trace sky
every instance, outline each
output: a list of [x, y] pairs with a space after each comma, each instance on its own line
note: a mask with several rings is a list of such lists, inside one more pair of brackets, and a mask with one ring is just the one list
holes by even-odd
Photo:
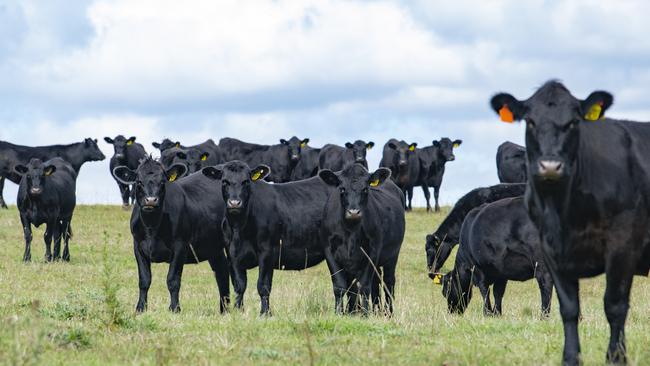
[[[507, 91], [523, 100], [548, 79], [560, 79], [580, 99], [596, 89], [606, 89], [615, 95], [615, 103], [608, 113], [610, 117], [650, 121], [650, 21], [650, 1], [478, 1], [458, 0], [454, 1], [230, 0], [111, 0], [0, 0], [0, 139], [27, 146], [77, 142], [87, 137], [99, 138], [102, 150], [110, 157], [113, 147], [103, 142], [103, 136], [134, 136], [152, 153], [151, 142], [168, 137], [188, 145], [228, 136], [268, 145], [295, 136], [310, 139], [313, 147], [362, 139], [378, 144], [369, 154], [370, 166], [378, 167], [383, 143], [393, 137], [424, 146], [441, 137], [464, 140], [456, 152], [457, 160], [448, 164], [441, 192], [441, 203], [452, 204], [470, 189], [498, 183], [494, 154], [499, 144], [507, 140], [523, 144], [524, 126], [501, 123], [487, 103], [495, 92]], [[77, 203], [120, 203], [119, 191], [109, 172], [108, 161], [84, 164], [77, 182]], [[15, 202], [17, 186], [7, 182], [4, 195], [9, 203]], [[422, 193], [417, 191], [415, 204], [423, 205]]]

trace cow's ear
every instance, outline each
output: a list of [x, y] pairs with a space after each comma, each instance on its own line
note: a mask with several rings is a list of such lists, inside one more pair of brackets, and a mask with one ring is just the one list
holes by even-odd
[[409, 145], [409, 151], [413, 152], [413, 150], [414, 152], [418, 144], [417, 143], [413, 143]]
[[271, 168], [266, 165], [262, 164], [255, 168], [250, 171], [250, 177], [253, 182], [254, 182], [265, 179], [270, 173], [271, 172]]
[[355, 146], [352, 143], [348, 142], [346, 142], [345, 147], [349, 149], [351, 149]]
[[437, 140], [433, 140], [432, 143], [433, 146], [438, 148], [439, 146], [440, 148], [440, 142]]
[[47, 176], [51, 176], [56, 170], [57, 169], [56, 166], [52, 165], [49, 165], [45, 167], [43, 171], [44, 172], [43, 175], [47, 177]]
[[160, 143], [154, 142], [153, 141], [152, 145], [154, 148], [159, 149], [160, 149], [161, 145]]
[[321, 180], [328, 185], [336, 187], [339, 186], [341, 182], [337, 175], [332, 171], [328, 169], [324, 169], [319, 171], [318, 175]]
[[208, 152], [204, 152], [200, 157], [201, 162], [202, 161], [206, 161], [210, 155]]
[[185, 160], [187, 159], [187, 155], [186, 153], [182, 151], [178, 151], [176, 154], [177, 157], [181, 159]]
[[462, 144], [462, 140], [458, 139], [453, 141], [453, 148], [457, 148]]
[[182, 178], [186, 174], [188, 170], [185, 164], [177, 163], [176, 163], [166, 170], [166, 175], [169, 182], [173, 182], [180, 178]]
[[384, 183], [391, 176], [391, 172], [389, 169], [385, 168], [379, 168], [369, 176], [369, 185], [372, 187], [376, 187]]
[[222, 178], [223, 172], [222, 168], [219, 166], [208, 166], [210, 167], [206, 167], [201, 170], [202, 174], [211, 179], [215, 180], [219, 180]]
[[136, 172], [132, 170], [125, 166], [119, 166], [113, 169], [113, 175], [116, 180], [123, 184], [127, 185], [131, 185], [135, 183], [137, 176]]
[[127, 145], [131, 145], [135, 142], [136, 138], [137, 137], [133, 136], [129, 138], [126, 142]]
[[585, 100], [581, 102], [581, 108], [582, 114], [585, 120], [594, 121], [603, 118], [606, 110], [612, 105], [613, 101], [613, 96], [609, 93], [605, 91], [595, 91], [590, 94]]
[[304, 148], [308, 144], [310, 140], [309, 138], [306, 138], [302, 140], [300, 144], [301, 148]]
[[371, 141], [366, 144], [366, 148], [367, 150], [371, 150], [374, 147], [375, 143]]
[[510, 123], [521, 120], [524, 116], [526, 109], [525, 105], [510, 94], [504, 93], [500, 93], [494, 96], [493, 96], [490, 102], [492, 108], [500, 117], [501, 121]]
[[289, 145], [288, 141], [284, 139], [280, 139], [280, 143], [283, 145]]
[[181, 148], [181, 144], [178, 140], [177, 142], [175, 142], [174, 146], [177, 148]]
[[14, 166], [14, 171], [18, 174], [22, 176], [23, 175], [26, 173], [27, 173], [28, 169], [25, 165], [19, 164]]
[[104, 139], [107, 143], [112, 144], [114, 143], [114, 140], [113, 139], [109, 137], [105, 137]]

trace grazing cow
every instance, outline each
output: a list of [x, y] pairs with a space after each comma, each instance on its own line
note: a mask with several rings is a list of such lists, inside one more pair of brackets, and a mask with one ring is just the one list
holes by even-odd
[[[446, 137], [442, 137], [439, 141], [434, 140], [430, 146], [420, 149], [416, 149], [416, 154], [419, 158], [421, 167], [418, 181], [414, 186], [421, 186], [426, 199], [427, 211], [431, 211], [429, 186], [434, 188], [435, 212], [440, 212], [439, 199], [439, 194], [442, 183], [446, 163], [455, 160], [453, 149], [458, 147], [462, 144], [462, 140], [451, 140]], [[411, 206], [411, 202], [413, 195], [413, 187], [408, 188], [409, 198], [409, 207]]]
[[[419, 160], [416, 154], [417, 143], [413, 143], [409, 144], [404, 141], [399, 141], [395, 139], [391, 139], [384, 145], [382, 158], [380, 163], [380, 167], [384, 167], [391, 170], [391, 178], [403, 192], [406, 198], [407, 190], [415, 184], [419, 178], [420, 174], [420, 165]], [[411, 207], [405, 206], [410, 211]]]
[[[27, 165], [19, 164], [14, 167], [15, 173], [21, 177], [17, 199], [17, 204], [24, 233], [25, 245], [23, 260], [28, 263], [31, 259], [32, 225], [36, 227], [46, 223], [44, 239], [45, 243], [45, 259], [49, 261], [61, 259], [60, 249], [62, 236], [64, 241], [63, 261], [70, 261], [69, 240], [72, 236], [71, 221], [76, 202], [76, 196], [75, 192], [77, 173], [71, 164], [60, 158], [56, 158], [43, 162], [39, 159], [33, 158]], [[52, 240], [54, 240], [54, 252], [51, 251]]]
[[159, 162], [148, 156], [135, 171], [125, 166], [115, 168], [113, 175], [127, 185], [136, 185], [136, 202], [132, 214], [130, 227], [134, 242], [134, 252], [139, 274], [139, 299], [135, 309], [138, 313], [147, 309], [147, 298], [152, 279], [151, 270], [151, 263], [169, 263], [167, 285], [171, 298], [169, 310], [173, 312], [180, 312], [179, 295], [184, 264], [193, 264], [208, 261], [215, 275], [220, 295], [220, 312], [226, 311], [229, 300], [229, 267], [224, 251], [224, 243], [221, 229], [224, 205], [216, 185], [201, 174], [194, 174], [181, 179], [187, 170], [185, 164], [175, 164], [167, 169]]
[[[478, 287], [484, 302], [484, 315], [502, 315], [502, 301], [508, 280], [525, 281], [533, 278], [537, 280], [541, 295], [541, 310], [544, 317], [549, 313], [553, 286], [551, 276], [544, 263], [538, 231], [528, 216], [523, 197], [519, 197], [508, 198], [483, 205], [470, 211], [462, 225], [460, 243], [453, 270], [442, 278], [443, 294], [447, 299], [449, 311], [462, 314], [470, 303], [472, 288], [472, 283]], [[490, 289], [492, 285], [496, 304], [492, 307], [490, 297]]]
[[[147, 154], [144, 148], [140, 143], [136, 143], [136, 137], [134, 136], [127, 139], [122, 135], [119, 135], [114, 138], [106, 137], [104, 139], [107, 143], [113, 145], [114, 151], [113, 157], [111, 157], [109, 167], [111, 174], [116, 167], [121, 166], [127, 166], [129, 169], [134, 170], [139, 166], [141, 160], [145, 158]], [[114, 177], [119, 188], [123, 204], [123, 208], [128, 208], [131, 200], [132, 202], [136, 200], [133, 193], [133, 187], [123, 184], [118, 178]]]
[[323, 218], [323, 211], [328, 197], [332, 190], [317, 177], [299, 181], [281, 184], [270, 184], [263, 181], [270, 171], [269, 167], [262, 165], [252, 169], [245, 163], [240, 161], [232, 161], [222, 165], [203, 168], [202, 173], [215, 181], [221, 188], [223, 200], [226, 204], [224, 230], [233, 272], [233, 283], [236, 295], [235, 307], [241, 308], [247, 284], [247, 270], [259, 266], [257, 289], [261, 299], [261, 315], [270, 314], [270, 296], [274, 269], [285, 270], [302, 270], [317, 265], [326, 259], [331, 274], [337, 306], [346, 288], [345, 278], [338, 267], [328, 247], [321, 238], [320, 234]]
[[290, 181], [296, 181], [310, 178], [316, 176], [319, 170], [319, 156], [322, 148], [312, 148], [307, 145], [301, 148], [300, 159], [293, 170]]
[[179, 148], [185, 148], [185, 147], [181, 145], [179, 141], [174, 142], [167, 138], [164, 138], [160, 143], [156, 142], [153, 142], [152, 145], [155, 148], [159, 150], [161, 154], [166, 150], [174, 147]]
[[498, 147], [496, 158], [498, 176], [501, 183], [525, 183], [527, 175], [526, 160], [526, 150], [523, 146], [507, 141]]
[[431, 278], [440, 270], [451, 253], [454, 246], [459, 243], [460, 237], [461, 227], [467, 215], [471, 210], [484, 204], [510, 197], [524, 196], [526, 184], [499, 184], [493, 186], [474, 189], [460, 198], [448, 215], [433, 234], [427, 235], [425, 247], [429, 272]]
[[342, 170], [347, 165], [353, 163], [359, 163], [368, 169], [368, 164], [366, 159], [367, 151], [374, 147], [374, 142], [367, 142], [358, 140], [353, 143], [347, 142], [344, 147], [332, 144], [328, 144], [323, 147], [319, 159], [319, 169], [326, 169], [337, 172]]
[[280, 144], [274, 145], [263, 145], [248, 143], [232, 138], [224, 138], [220, 140], [219, 145], [224, 153], [224, 161], [233, 161], [237, 160], [245, 162], [250, 166], [266, 165], [271, 168], [271, 173], [266, 179], [276, 183], [291, 182], [292, 173], [300, 160], [301, 156], [302, 148], [306, 147], [309, 139], [300, 139], [295, 136], [288, 140], [281, 139]]
[[5, 177], [16, 184], [20, 184], [21, 176], [15, 172], [14, 166], [28, 164], [31, 159], [36, 158], [45, 161], [59, 156], [72, 165], [78, 176], [81, 167], [85, 162], [92, 161], [100, 161], [106, 158], [97, 145], [97, 139], [86, 138], [83, 142], [75, 143], [67, 145], [55, 145], [35, 147], [16, 145], [6, 142], [0, 140], [0, 207], [7, 208], [2, 194]]
[[521, 101], [509, 94], [501, 93], [491, 98], [491, 105], [504, 122], [526, 120], [526, 147], [528, 180], [525, 198], [530, 217], [540, 232], [545, 262], [552, 275], [559, 300], [565, 335], [563, 364], [574, 365], [580, 364], [580, 346], [578, 332], [579, 309], [579, 279], [605, 273], [607, 282], [604, 301], [605, 312], [610, 326], [610, 339], [606, 360], [611, 363], [627, 363], [624, 328], [629, 306], [629, 297], [634, 275], [647, 276], [650, 269], [650, 250], [648, 225], [650, 213], [650, 124], [626, 121], [603, 119], [604, 114], [614, 101], [612, 95], [604, 91], [595, 91], [584, 100], [576, 99], [563, 84], [550, 80], [526, 100]]
[[[362, 302], [362, 310], [367, 314], [369, 310], [369, 300], [372, 296], [373, 310], [379, 308], [380, 302], [379, 283], [383, 284], [385, 292], [385, 305], [384, 312], [388, 315], [393, 315], [393, 302], [395, 294], [395, 272], [400, 250], [404, 237], [405, 230], [404, 197], [401, 191], [390, 179], [390, 170], [382, 167], [370, 174], [365, 167], [357, 162], [346, 166], [339, 174], [328, 170], [321, 170], [318, 175], [324, 182], [338, 190], [329, 197], [325, 211], [325, 218], [322, 232], [329, 245], [337, 263], [345, 270], [348, 285], [358, 280]], [[353, 311], [356, 304], [356, 295], [349, 296], [348, 311]]]

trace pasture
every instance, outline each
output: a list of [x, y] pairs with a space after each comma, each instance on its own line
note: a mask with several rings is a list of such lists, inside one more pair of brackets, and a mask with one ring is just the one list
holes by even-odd
[[[148, 312], [137, 316], [133, 313], [138, 294], [136, 267], [128, 225], [130, 214], [115, 206], [78, 206], [73, 221], [74, 236], [71, 242], [71, 263], [45, 264], [43, 258], [42, 227], [34, 231], [31, 265], [21, 263], [24, 244], [16, 206], [0, 212], [0, 364], [100, 365], [113, 364], [193, 364], [304, 364], [327, 365], [362, 363], [367, 364], [488, 365], [555, 365], [561, 362], [563, 339], [557, 299], [554, 293], [550, 320], [541, 320], [539, 312], [540, 302], [537, 282], [509, 283], [504, 300], [504, 315], [500, 318], [483, 317], [479, 294], [477, 290], [465, 316], [449, 315], [440, 289], [427, 278], [423, 237], [435, 229], [450, 208], [446, 207], [438, 214], [428, 214], [420, 210], [407, 214], [407, 231], [397, 271], [395, 314], [391, 320], [380, 316], [338, 316], [334, 314], [332, 289], [325, 264], [302, 272], [275, 272], [271, 302], [273, 317], [259, 318], [259, 299], [255, 287], [257, 270], [250, 271], [244, 311], [220, 315], [215, 282], [208, 263], [185, 266], [181, 291], [181, 314], [172, 314], [167, 310], [169, 297], [165, 283], [167, 264], [154, 264]], [[610, 331], [603, 310], [604, 276], [581, 281], [582, 320], [580, 326], [583, 359], [587, 365], [603, 363]], [[630, 364], [650, 364], [650, 280], [636, 276], [631, 298], [631, 309], [627, 323], [628, 355]], [[444, 273], [453, 267], [453, 255], [444, 267]]]

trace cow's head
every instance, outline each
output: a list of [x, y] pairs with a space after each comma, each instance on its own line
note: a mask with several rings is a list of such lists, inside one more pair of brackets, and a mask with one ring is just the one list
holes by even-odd
[[462, 144], [462, 140], [457, 140], [459, 139], [453, 141], [446, 137], [442, 137], [439, 141], [435, 140], [431, 143], [436, 147], [438, 151], [438, 158], [444, 162], [451, 161], [455, 161], [455, 156], [453, 152], [453, 149], [458, 147]]
[[292, 163], [297, 163], [300, 158], [300, 153], [301, 155], [302, 148], [306, 147], [310, 140], [308, 138], [301, 140], [295, 136], [288, 140], [283, 139], [279, 139], [281, 144], [287, 146], [288, 150], [289, 158]]
[[367, 143], [360, 140], [358, 140], [353, 143], [347, 142], [344, 146], [352, 152], [354, 158], [354, 162], [362, 164], [367, 167], [367, 162], [366, 158], [368, 149], [369, 150], [375, 146], [373, 141]]
[[86, 138], [83, 143], [83, 155], [86, 161], [101, 161], [106, 158], [98, 146], [97, 139]]
[[48, 183], [50, 175], [51, 177], [56, 171], [56, 166], [52, 165], [46, 165], [39, 159], [31, 159], [31, 161], [26, 165], [19, 164], [14, 167], [14, 171], [19, 174], [26, 183], [27, 193], [31, 198], [38, 198], [43, 193]]
[[389, 178], [391, 173], [389, 169], [381, 168], [371, 174], [364, 166], [355, 163], [347, 166], [339, 174], [326, 169], [321, 171], [317, 174], [328, 185], [338, 188], [343, 218], [347, 223], [354, 224], [359, 222], [365, 213], [368, 200], [369, 190], [379, 186], [384, 183], [385, 180]]
[[174, 142], [167, 138], [164, 138], [161, 143], [155, 142], [153, 142], [152, 145], [154, 148], [158, 149], [161, 153], [166, 150], [172, 148], [176, 147], [177, 148], [182, 148], [182, 147], [179, 141]]
[[252, 169], [246, 163], [239, 161], [232, 161], [222, 165], [206, 167], [200, 171], [209, 178], [221, 181], [223, 199], [226, 205], [226, 212], [229, 217], [236, 216], [247, 213], [252, 197], [252, 190], [251, 185], [258, 181], [262, 181], [270, 172], [270, 168], [264, 164]]
[[173, 152], [173, 156], [171, 158], [171, 164], [181, 163], [186, 165], [188, 169], [188, 174], [196, 172], [202, 169], [207, 161], [211, 153], [201, 151], [197, 149], [193, 148], [187, 149], [182, 149], [174, 148], [167, 151]]
[[122, 161], [126, 159], [127, 153], [127, 148], [135, 143], [136, 137], [133, 136], [127, 139], [122, 135], [118, 135], [113, 139], [109, 137], [105, 137], [104, 140], [108, 143], [113, 145], [114, 149], [114, 156], [118, 161]]
[[443, 276], [441, 280], [443, 296], [447, 299], [448, 309], [450, 313], [463, 314], [467, 308], [472, 296], [471, 270], [459, 270], [455, 269]]
[[491, 105], [494, 111], [500, 115], [502, 121], [509, 122], [525, 120], [526, 124], [526, 142], [529, 178], [537, 184], [550, 184], [565, 183], [572, 174], [575, 167], [580, 137], [580, 124], [595, 123], [604, 116], [605, 111], [610, 107], [613, 101], [613, 96], [605, 91], [594, 91], [584, 100], [579, 100], [572, 95], [565, 86], [556, 81], [549, 81], [540, 88], [528, 100], [522, 101], [518, 100], [510, 94], [502, 93], [495, 95], [491, 100]]
[[175, 164], [166, 168], [159, 162], [150, 157], [146, 157], [141, 163], [138, 168], [134, 171], [125, 166], [119, 166], [113, 169], [113, 173], [114, 177], [123, 184], [130, 185], [135, 185], [136, 200], [140, 208], [144, 212], [149, 213], [158, 211], [162, 206], [164, 202], [166, 190], [166, 185], [182, 177], [187, 173], [187, 167], [183, 164]]
[[393, 165], [401, 170], [405, 169], [408, 165], [409, 157], [416, 152], [417, 143], [408, 144], [404, 141], [390, 141], [387, 146], [395, 152], [393, 160]]

